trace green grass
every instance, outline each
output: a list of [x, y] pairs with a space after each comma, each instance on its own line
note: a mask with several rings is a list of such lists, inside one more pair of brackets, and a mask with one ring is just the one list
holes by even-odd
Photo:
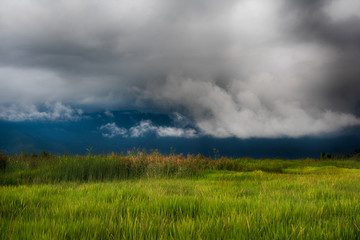
[[27, 159], [17, 156], [10, 157], [5, 170], [0, 175], [0, 239], [360, 239], [360, 163], [357, 159], [338, 161], [334, 160], [318, 161], [309, 159], [303, 160], [285, 160], [221, 159], [216, 161], [198, 156], [163, 156], [157, 153], [132, 156], [55, 156]]

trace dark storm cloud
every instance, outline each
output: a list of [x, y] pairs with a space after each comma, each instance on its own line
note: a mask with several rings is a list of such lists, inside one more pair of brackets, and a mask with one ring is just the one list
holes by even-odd
[[[288, 26], [292, 31], [292, 33], [298, 40], [321, 41], [334, 47], [343, 49], [349, 47], [359, 48], [360, 31], [359, 27], [360, 19], [360, 15], [356, 11], [351, 13], [351, 10], [360, 6], [360, 4], [353, 0], [337, 0], [333, 1], [327, 0], [307, 0], [303, 1], [291, 0], [286, 2], [286, 3], [282, 9], [282, 13], [285, 14], [287, 20], [291, 22]], [[343, 2], [347, 2], [348, 9], [340, 9], [335, 5]]]
[[292, 19], [291, 23], [287, 27], [293, 37], [299, 41], [313, 41], [330, 47], [334, 53], [332, 59], [324, 68], [326, 72], [326, 84], [323, 83], [316, 87], [317, 92], [313, 93], [320, 95], [320, 99], [327, 108], [332, 108], [341, 111], [353, 112], [360, 103], [360, 70], [359, 66], [360, 56], [360, 14], [358, 11], [360, 5], [359, 1], [352, 0], [346, 1], [332, 1], [326, 0], [304, 1], [299, 1], [293, 0], [286, 3], [283, 10], [288, 19]]
[[[359, 14], [346, 4], [356, 4], [356, 0], [315, 1], [255, 0], [233, 0], [217, 1], [213, 0], [175, 1], [156, 0], [148, 1], [113, 0], [102, 2], [94, 0], [86, 1], [73, 1], [67, 0], [52, 2], [40, 0], [0, 1], [0, 104], [7, 106], [42, 103], [46, 101], [63, 102], [87, 109], [113, 109], [132, 108], [180, 113], [193, 121], [201, 133], [221, 137], [235, 136], [244, 138], [257, 137], [300, 136], [335, 131], [343, 127], [360, 124], [354, 113], [359, 100], [359, 71], [356, 66], [360, 59], [359, 48]], [[8, 111], [4, 106], [2, 112]]]
[[[184, 4], [164, 1], [149, 1], [134, 3], [127, 1], [109, 1], [102, 3], [95, 1], [80, 2], [62, 1], [56, 3], [44, 1], [24, 1], [20, 3], [14, 3], [3, 1], [1, 11], [2, 18], [0, 60], [2, 67], [5, 88], [15, 91], [19, 84], [13, 87], [12, 81], [28, 82], [39, 81], [39, 78], [46, 78], [53, 83], [55, 78], [64, 86], [56, 86], [54, 90], [37, 83], [33, 84], [33, 88], [43, 89], [43, 92], [50, 91], [54, 98], [61, 98], [82, 103], [119, 102], [125, 101], [124, 105], [128, 104], [143, 86], [145, 82], [150, 81], [155, 84], [164, 81], [169, 73], [184, 71], [202, 76], [209, 71], [209, 75], [217, 75], [219, 71], [229, 72], [225, 63], [219, 63], [217, 57], [222, 54], [223, 49], [214, 50], [228, 38], [225, 30], [223, 35], [220, 26], [215, 26], [208, 22], [223, 10], [231, 7], [231, 0], [224, 5], [214, 1], [192, 1]], [[20, 94], [26, 99], [41, 101], [31, 88], [28, 94]], [[28, 75], [26, 80], [18, 74]], [[13, 99], [6, 97], [2, 102]], [[199, 12], [204, 15], [198, 17]]]

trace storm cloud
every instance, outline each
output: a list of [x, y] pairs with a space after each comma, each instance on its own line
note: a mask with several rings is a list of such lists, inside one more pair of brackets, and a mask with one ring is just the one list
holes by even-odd
[[[349, 126], [359, 125], [360, 87], [360, 27], [360, 16], [358, 12], [358, 0], [316, 0], [310, 1], [286, 0], [228, 0], [220, 1], [210, 0], [177, 1], [155, 0], [146, 1], [112, 0], [102, 2], [95, 0], [84, 1], [76, 0], [48, 1], [42, 0], [0, 1], [0, 106], [36, 106], [45, 102], [61, 102], [76, 109], [80, 108], [86, 111], [132, 109], [161, 112], [171, 114], [177, 113], [189, 120], [198, 130], [200, 134], [218, 137], [296, 137], [333, 132]], [[102, 130], [107, 130], [110, 137], [117, 125], [107, 125]], [[181, 135], [186, 133], [172, 132]]]

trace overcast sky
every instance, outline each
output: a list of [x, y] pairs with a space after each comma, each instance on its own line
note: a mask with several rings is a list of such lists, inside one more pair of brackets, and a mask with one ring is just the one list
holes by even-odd
[[61, 0], [57, 1], [37, 0], [24, 0], [18, 1], [0, 0], [0, 118], [9, 121], [45, 119], [62, 119], [77, 120], [85, 111], [111, 111], [129, 109], [175, 114], [194, 123], [200, 134], [218, 137], [296, 137], [335, 132], [349, 126], [360, 125], [360, 0], [186, 0], [180, 1], [158, 0]]

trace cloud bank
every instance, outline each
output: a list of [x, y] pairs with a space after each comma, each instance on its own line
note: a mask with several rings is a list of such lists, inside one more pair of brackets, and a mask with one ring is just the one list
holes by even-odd
[[[13, 117], [6, 106], [19, 106], [30, 103], [35, 110], [44, 102], [65, 102], [87, 111], [133, 109], [145, 111], [159, 111], [170, 114], [178, 113], [188, 118], [201, 134], [219, 137], [297, 137], [338, 131], [345, 127], [360, 125], [360, 71], [358, 65], [360, 58], [360, 16], [357, 10], [358, 0], [316, 0], [310, 1], [286, 0], [226, 0], [222, 1], [208, 0], [179, 1], [153, 0], [148, 1], [112, 0], [104, 2], [95, 1], [67, 0], [52, 2], [40, 0], [8, 1], [0, 0], [0, 113], [3, 119], [21, 119], [21, 117]], [[192, 135], [177, 129], [161, 129], [150, 124], [139, 123], [145, 126], [128, 131], [141, 134], [143, 129], [157, 132], [158, 136], [169, 134], [182, 136]], [[113, 131], [118, 135], [115, 125], [109, 125], [102, 130], [107, 130], [110, 138]], [[29, 119], [31, 114], [25, 114], [24, 119]]]
[[29, 104], [17, 105], [16, 104], [5, 106], [0, 106], [0, 119], [2, 120], [15, 122], [28, 121], [77, 121], [81, 119], [83, 114], [82, 110], [73, 108], [60, 102], [55, 102], [51, 103], [47, 102], [39, 107], [33, 104]]

